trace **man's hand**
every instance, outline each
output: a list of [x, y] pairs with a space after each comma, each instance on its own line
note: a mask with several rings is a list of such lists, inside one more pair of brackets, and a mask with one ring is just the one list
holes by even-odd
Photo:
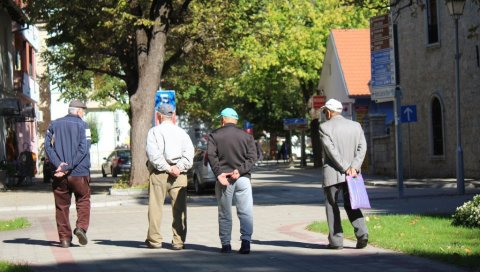
[[240, 177], [240, 174], [238, 170], [236, 169], [232, 172], [231, 177], [231, 179], [236, 180]]
[[170, 175], [174, 177], [178, 177], [180, 174], [181, 173], [179, 169], [176, 165], [172, 165], [174, 166], [171, 166], [169, 173]]
[[358, 173], [357, 174], [357, 170], [351, 167], [350, 167], [346, 170], [346, 174], [349, 176], [356, 177]]
[[55, 171], [55, 173], [62, 172], [63, 172], [62, 170], [63, 166], [67, 166], [68, 164], [64, 162], [61, 162], [61, 163]]
[[64, 171], [62, 170], [63, 166], [67, 166], [68, 164], [64, 162], [62, 162], [55, 171], [54, 176], [55, 177], [60, 178], [64, 176], [68, 173], [68, 171]]
[[228, 178], [232, 176], [232, 173], [223, 173], [218, 176], [217, 177], [218, 181], [223, 185], [226, 186], [230, 185], [230, 184], [228, 180]]

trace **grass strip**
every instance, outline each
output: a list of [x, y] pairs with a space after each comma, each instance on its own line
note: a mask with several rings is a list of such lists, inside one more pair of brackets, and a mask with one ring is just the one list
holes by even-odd
[[[379, 247], [401, 252], [412, 255], [434, 259], [456, 265], [470, 268], [476, 271], [480, 271], [480, 229], [452, 226], [450, 216], [426, 215], [371, 215], [366, 217], [366, 221], [369, 232], [369, 243]], [[320, 222], [316, 221], [306, 227], [309, 231], [328, 233], [328, 227], [326, 222]], [[343, 220], [342, 225], [345, 238], [356, 240], [354, 233], [353, 228], [348, 220]]]
[[23, 218], [17, 218], [10, 220], [0, 220], [0, 231], [6, 231], [20, 229], [28, 227], [31, 225], [29, 221], [25, 218], [21, 217]]
[[[30, 226], [31, 225], [29, 221], [25, 218], [14, 218], [16, 219], [8, 220], [0, 220], [0, 231], [8, 231], [25, 228]], [[4, 261], [0, 261], [0, 271], [5, 272], [31, 272], [32, 270], [28, 265], [20, 264]]]

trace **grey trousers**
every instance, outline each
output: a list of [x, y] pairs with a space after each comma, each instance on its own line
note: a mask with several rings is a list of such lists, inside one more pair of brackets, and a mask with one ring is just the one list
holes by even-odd
[[232, 227], [232, 202], [235, 201], [236, 205], [237, 213], [240, 223], [240, 227], [241, 239], [244, 240], [251, 241], [251, 237], [253, 232], [253, 204], [252, 189], [250, 179], [246, 177], [240, 177], [240, 178], [228, 186], [224, 186], [217, 182], [215, 189], [218, 207], [219, 234], [222, 246], [230, 244]]
[[354, 229], [355, 235], [357, 239], [365, 238], [363, 237], [369, 233], [362, 213], [360, 209], [352, 209], [351, 206], [347, 182], [342, 183], [330, 186], [324, 188], [326, 212], [329, 231], [329, 235], [328, 237], [330, 245], [335, 246], [343, 246], [343, 231], [338, 203], [338, 196], [341, 190], [343, 194], [344, 208], [351, 223]]

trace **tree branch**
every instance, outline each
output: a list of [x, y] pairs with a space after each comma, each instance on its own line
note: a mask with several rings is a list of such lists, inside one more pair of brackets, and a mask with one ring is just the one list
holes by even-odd
[[75, 65], [81, 69], [86, 71], [90, 71], [101, 74], [105, 74], [110, 76], [118, 78], [125, 81], [126, 79], [125, 75], [119, 74], [121, 73], [116, 73], [112, 71], [100, 69], [99, 68], [89, 67], [84, 64], [76, 62]]
[[186, 41], [185, 45], [180, 48], [167, 60], [165, 62], [163, 69], [163, 73], [166, 74], [176, 62], [180, 60], [180, 59], [191, 51], [197, 42], [195, 41], [197, 40], [190, 40]]
[[172, 15], [172, 24], [180, 24], [184, 22], [183, 18], [184, 14], [188, 11], [189, 4], [191, 3], [191, 0], [185, 0], [177, 13]]

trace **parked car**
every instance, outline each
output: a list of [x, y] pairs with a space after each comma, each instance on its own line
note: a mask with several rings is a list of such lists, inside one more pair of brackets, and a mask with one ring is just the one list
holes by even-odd
[[131, 151], [128, 149], [119, 149], [114, 151], [106, 158], [104, 158], [105, 162], [101, 165], [103, 178], [110, 174], [114, 177], [116, 177], [120, 174], [126, 173], [130, 173], [131, 165]]
[[208, 156], [206, 148], [206, 145], [197, 147], [195, 153], [193, 161], [193, 166], [191, 170], [188, 174], [190, 176], [188, 180], [188, 184], [189, 188], [193, 188], [196, 194], [198, 194], [208, 188], [213, 188], [216, 182], [216, 178], [208, 162]]

